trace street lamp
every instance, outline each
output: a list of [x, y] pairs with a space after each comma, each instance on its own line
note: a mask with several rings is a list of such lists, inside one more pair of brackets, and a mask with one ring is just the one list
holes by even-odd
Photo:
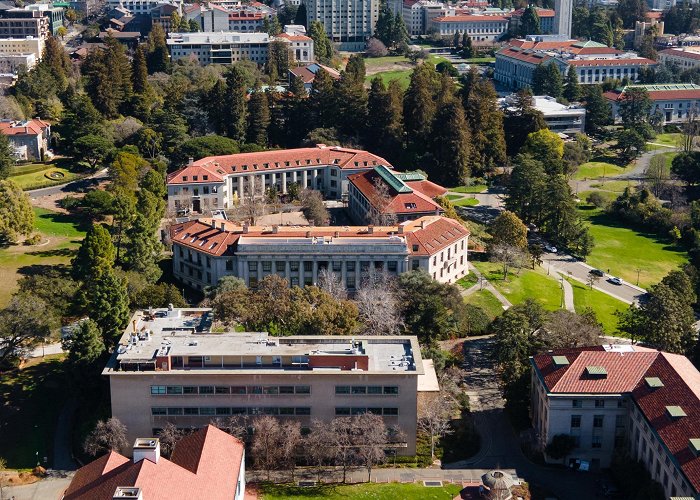
[[636, 287], [637, 286], [639, 286], [640, 273], [641, 269], [639, 268], [636, 269], [637, 275]]

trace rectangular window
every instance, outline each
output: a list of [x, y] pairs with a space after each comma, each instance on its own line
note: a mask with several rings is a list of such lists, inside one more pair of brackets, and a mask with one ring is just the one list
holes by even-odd
[[198, 394], [198, 390], [197, 386], [184, 386], [183, 389], [183, 394], [185, 395], [189, 395]]
[[582, 400], [577, 399], [573, 399], [575, 400], [572, 400], [572, 407], [575, 408], [582, 408]]
[[285, 261], [275, 261], [275, 268], [277, 272], [284, 272], [285, 270]]
[[347, 276], [346, 278], [346, 282], [347, 288], [351, 289], [355, 289], [356, 285], [356, 280], [355, 276]]
[[367, 413], [367, 409], [363, 407], [362, 408], [358, 407], [354, 407], [352, 408], [351, 409], [351, 415], [361, 415]]
[[351, 393], [354, 395], [362, 395], [366, 394], [366, 386], [352, 386]]
[[594, 415], [593, 422], [593, 427], [596, 428], [602, 428], [603, 426], [604, 416], [602, 415]]
[[291, 286], [299, 286], [299, 278], [297, 277], [291, 277], [290, 282]]
[[598, 435], [593, 435], [592, 438], [592, 442], [591, 447], [594, 448], [601, 448], [602, 446], [602, 436]]
[[279, 389], [279, 394], [294, 394], [294, 386], [280, 386]]
[[295, 414], [298, 416], [307, 416], [311, 414], [311, 410], [310, 407], [299, 407], [295, 408]]
[[279, 390], [278, 386], [267, 386], [263, 387], [263, 394], [268, 395], [277, 395], [279, 394]]
[[217, 407], [216, 410], [216, 415], [219, 416], [226, 416], [231, 414], [231, 409], [228, 407]]
[[263, 261], [262, 264], [262, 268], [264, 272], [270, 272], [272, 264], [271, 261]]
[[214, 387], [212, 386], [199, 386], [199, 394], [201, 395], [205, 395], [214, 394]]
[[151, 395], [165, 395], [166, 393], [166, 386], [151, 386]]
[[231, 408], [231, 414], [234, 415], [245, 415], [247, 412], [246, 408], [238, 407], [235, 407]]
[[396, 272], [397, 270], [397, 262], [395, 261], [389, 261], [387, 264], [387, 268], [389, 272]]
[[187, 408], [183, 408], [184, 412], [184, 416], [185, 415], [191, 416], [196, 415], [194, 416], [199, 415], [199, 408], [193, 407], [185, 407]]
[[621, 428], [625, 427], [626, 417], [626, 415], [616, 415], [616, 420], [615, 424], [616, 428]]
[[340, 261], [333, 261], [332, 264], [332, 270], [335, 272], [341, 272], [342, 270], [342, 262]]
[[250, 272], [257, 272], [257, 262], [255, 261], [249, 261], [248, 264], [248, 268]]
[[372, 395], [381, 395], [382, 393], [382, 386], [368, 386], [367, 389], [367, 394]]
[[571, 428], [580, 428], [581, 426], [581, 415], [571, 415]]
[[398, 386], [384, 386], [383, 391], [384, 395], [398, 395], [399, 391], [399, 390]]
[[349, 416], [351, 413], [351, 409], [346, 407], [336, 407], [335, 410], [335, 415], [338, 416]]
[[230, 387], [226, 386], [216, 386], [215, 389], [215, 394], [230, 394]]
[[295, 413], [295, 409], [292, 407], [283, 407], [279, 408], [279, 415], [282, 416], [288, 416], [292, 415], [292, 417]]
[[603, 399], [596, 399], [595, 402], [595, 408], [604, 408], [605, 406], [605, 400]]
[[206, 415], [204, 416], [215, 415], [216, 413], [215, 408], [211, 407], [202, 407], [200, 408], [199, 409], [200, 415]]
[[167, 394], [170, 395], [182, 395], [183, 391], [181, 386], [167, 386]]
[[246, 393], [246, 387], [244, 386], [232, 386], [231, 389], [231, 394], [238, 395], [245, 395]]
[[355, 270], [355, 262], [353, 261], [348, 261], [350, 262], [346, 262], [346, 270], [349, 272], [354, 272]]
[[383, 411], [383, 415], [386, 416], [398, 416], [398, 408], [384, 408]]
[[335, 394], [350, 394], [351, 391], [350, 386], [335, 386]]
[[313, 261], [304, 261], [303, 264], [304, 268], [304, 272], [311, 272], [313, 269]]
[[151, 410], [153, 416], [160, 416], [167, 415], [167, 409], [163, 407], [152, 407]]
[[183, 409], [178, 407], [173, 407], [175, 408], [168, 408], [167, 411], [168, 415], [172, 415], [176, 416], [184, 414], [183, 413]]
[[295, 391], [296, 394], [310, 394], [310, 386], [296, 386]]
[[293, 272], [298, 272], [299, 268], [299, 262], [295, 261], [291, 261], [293, 262], [290, 262], [290, 270]]

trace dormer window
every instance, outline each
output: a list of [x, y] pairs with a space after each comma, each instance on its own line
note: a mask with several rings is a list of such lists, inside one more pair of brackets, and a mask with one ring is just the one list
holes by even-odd
[[203, 179], [204, 181], [208, 180], [208, 175], [203, 175]]
[[607, 370], [602, 366], [596, 366], [592, 365], [586, 367], [585, 373], [588, 378], [597, 379], [603, 379], [607, 378]]
[[679, 406], [666, 406], [666, 412], [669, 417], [674, 420], [687, 416], [683, 409]]
[[689, 440], [689, 447], [690, 449], [696, 457], [700, 456], [700, 438], [692, 438], [690, 439]]
[[183, 181], [187, 181], [188, 179], [188, 177], [187, 176], [183, 176], [182, 179]]
[[552, 356], [553, 363], [556, 367], [560, 367], [567, 366], [570, 364], [566, 356]]
[[413, 244], [412, 247], [412, 251], [417, 252], [419, 250], [419, 246], [417, 244]]
[[264, 168], [269, 168], [269, 163], [265, 163], [263, 164]]
[[242, 169], [245, 171], [249, 170], [248, 169], [248, 166], [246, 165], [242, 165]]
[[288, 161], [283, 162], [285, 163], [285, 166], [290, 166], [290, 162]]
[[660, 378], [656, 377], [646, 377], [645, 380], [646, 385], [650, 388], [653, 389], [664, 387], [664, 385]]
[[193, 181], [196, 181], [194, 182], [198, 181], [198, 176], [193, 176]]

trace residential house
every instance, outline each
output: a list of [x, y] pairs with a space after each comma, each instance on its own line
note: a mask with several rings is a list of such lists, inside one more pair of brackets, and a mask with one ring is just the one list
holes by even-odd
[[297, 77], [301, 78], [306, 89], [310, 91], [317, 72], [322, 69], [330, 75], [332, 79], [336, 80], [340, 79], [340, 73], [333, 68], [316, 63], [312, 63], [305, 66], [294, 67], [289, 69], [289, 83], [291, 84], [293, 78]]
[[51, 124], [38, 118], [27, 121], [14, 121], [4, 120], [0, 121], [0, 133], [7, 136], [16, 158], [20, 160], [42, 160], [49, 148], [51, 129]]

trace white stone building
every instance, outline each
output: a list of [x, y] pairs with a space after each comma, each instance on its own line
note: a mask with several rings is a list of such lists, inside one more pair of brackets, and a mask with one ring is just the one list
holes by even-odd
[[364, 50], [367, 41], [373, 34], [379, 11], [379, 0], [310, 0], [306, 2], [307, 18], [309, 24], [313, 21], [321, 21], [331, 41], [340, 45], [340, 49], [352, 51]]
[[567, 38], [571, 38], [572, 28], [573, 0], [555, 0], [554, 7], [555, 13], [553, 27], [553, 33], [556, 34], [561, 35]]
[[179, 170], [168, 175], [168, 207], [171, 212], [187, 209], [203, 213], [213, 209], [227, 209], [246, 202], [246, 198], [264, 196], [267, 190], [273, 187], [285, 195], [289, 186], [296, 183], [302, 188], [319, 189], [327, 198], [340, 199], [348, 192], [348, 176], [381, 165], [391, 166], [385, 159], [365, 151], [346, 148], [319, 145], [314, 148], [303, 148], [238, 154], [204, 158], [193, 162]]
[[294, 286], [317, 285], [320, 271], [325, 269], [336, 274], [350, 293], [358, 289], [367, 275], [375, 272], [396, 275], [421, 268], [440, 282], [453, 283], [467, 274], [468, 241], [469, 231], [456, 221], [439, 216], [429, 216], [397, 225], [377, 227], [369, 226], [319, 227], [284, 226], [256, 227], [240, 226], [227, 221], [212, 219], [199, 219], [171, 226], [170, 236], [173, 247], [173, 272], [176, 279], [187, 286], [201, 290], [208, 286], [216, 285], [222, 276], [235, 276], [244, 280], [253, 289], [267, 275], [278, 274]]
[[668, 49], [658, 52], [659, 60], [660, 64], [675, 65], [681, 70], [686, 70], [693, 69], [700, 66], [700, 47], [682, 47]]
[[594, 470], [609, 466], [615, 449], [627, 450], [633, 458], [642, 462], [654, 480], [661, 484], [667, 498], [682, 497], [697, 498], [700, 493], [700, 372], [683, 356], [632, 346], [606, 346], [557, 350], [532, 357], [531, 416], [542, 450], [556, 435], [565, 434], [574, 437], [575, 448], [565, 459], [567, 465], [589, 467]]
[[700, 112], [700, 85], [692, 84], [657, 84], [653, 85], [633, 85], [603, 94], [611, 105], [613, 118], [616, 122], [620, 122], [619, 106], [625, 97], [625, 90], [632, 88], [642, 88], [647, 90], [649, 97], [653, 103], [650, 114], [661, 114], [664, 124], [682, 123], [686, 122], [689, 116], [697, 116]]
[[509, 18], [504, 16], [480, 15], [456, 15], [452, 16], [437, 17], [431, 20], [428, 29], [433, 28], [442, 36], [452, 36], [456, 32], [468, 34], [472, 41], [481, 43], [488, 42], [490, 43], [498, 41], [508, 30]]
[[[401, 5], [401, 13], [409, 35], [414, 36], [427, 34], [428, 29], [428, 19], [447, 15], [450, 8], [445, 5], [444, 3], [432, 0], [405, 0], [397, 5]], [[429, 17], [428, 13], [432, 14]]]

